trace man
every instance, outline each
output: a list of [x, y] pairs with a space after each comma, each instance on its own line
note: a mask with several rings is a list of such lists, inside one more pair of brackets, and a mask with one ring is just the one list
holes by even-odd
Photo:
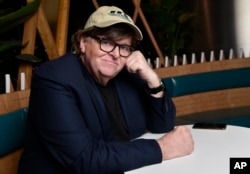
[[[153, 164], [169, 159], [190, 154], [193, 150], [193, 139], [187, 127], [174, 127], [175, 107], [160, 79], [147, 63], [141, 52], [134, 49], [138, 40], [142, 40], [142, 33], [129, 17], [119, 8], [112, 6], [102, 6], [90, 16], [83, 30], [77, 32], [72, 36], [73, 52], [65, 55], [55, 60], [46, 63], [37, 68], [33, 75], [32, 82], [27, 130], [27, 137], [19, 168], [19, 174], [67, 174], [71, 173], [80, 174], [122, 173], [126, 171]], [[170, 132], [158, 140], [135, 139], [147, 131], [157, 133]]]

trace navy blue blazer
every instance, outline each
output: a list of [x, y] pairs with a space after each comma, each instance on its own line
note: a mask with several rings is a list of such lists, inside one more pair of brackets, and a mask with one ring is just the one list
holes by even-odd
[[131, 140], [127, 142], [117, 142], [112, 140], [112, 132], [107, 110], [94, 80], [76, 55], [71, 54], [67, 54], [59, 58], [45, 63], [37, 68], [33, 74], [32, 80], [29, 111], [27, 126], [27, 137], [25, 141], [24, 151], [19, 164], [19, 174], [83, 174], [120, 173], [147, 165], [158, 163], [162, 162], [162, 156], [160, 148], [155, 140], [135, 139], [147, 131], [160, 133], [171, 131], [174, 127], [175, 107], [171, 99], [166, 92], [164, 97], [159, 99], [154, 98], [145, 92], [144, 87], [144, 82], [135, 74], [131, 74], [124, 70], [117, 75], [114, 79], [118, 97], [126, 122]]

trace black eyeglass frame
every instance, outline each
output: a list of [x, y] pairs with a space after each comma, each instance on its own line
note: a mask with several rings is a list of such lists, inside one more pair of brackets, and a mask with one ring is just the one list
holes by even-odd
[[[94, 39], [98, 41], [99, 41], [100, 49], [101, 50], [107, 53], [108, 53], [112, 52], [118, 45], [119, 51], [119, 55], [122, 57], [126, 58], [130, 56], [135, 49], [131, 46], [127, 45], [122, 45], [115, 43], [112, 39], [108, 39], [96, 36], [95, 37], [91, 37]], [[111, 43], [113, 43], [111, 44], [115, 46], [110, 50], [108, 51], [103, 49], [102, 44], [105, 41]], [[122, 55], [121, 52], [121, 47], [125, 47], [128, 48], [129, 52], [128, 55]]]

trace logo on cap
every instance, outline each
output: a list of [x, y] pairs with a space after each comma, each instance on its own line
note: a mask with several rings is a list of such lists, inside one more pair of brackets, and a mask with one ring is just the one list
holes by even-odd
[[115, 16], [120, 17], [128, 21], [128, 22], [132, 22], [131, 21], [125, 13], [121, 11], [117, 11], [113, 10], [108, 13], [110, 16]]

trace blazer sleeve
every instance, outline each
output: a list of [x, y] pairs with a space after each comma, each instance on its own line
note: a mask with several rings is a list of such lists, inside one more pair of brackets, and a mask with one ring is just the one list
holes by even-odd
[[[32, 88], [30, 100], [30, 104], [29, 113], [32, 124], [36, 133], [39, 137], [41, 144], [48, 154], [63, 168], [71, 173], [79, 174], [84, 173], [100, 174], [103, 173], [115, 173], [122, 172], [144, 166], [161, 162], [162, 158], [161, 151], [158, 144], [155, 140], [150, 140], [140, 139], [129, 142], [108, 142], [100, 138], [94, 137], [85, 122], [83, 113], [80, 111], [76, 93], [71, 87], [64, 84], [63, 80], [59, 79], [58, 75], [54, 75], [54, 71], [50, 67], [41, 69], [33, 75]], [[86, 109], [92, 102], [86, 97]], [[66, 75], [62, 74], [59, 76], [66, 78]], [[74, 81], [77, 83], [78, 77], [75, 77]], [[87, 97], [87, 92], [82, 89], [86, 95]], [[95, 129], [102, 129], [98, 127]]]
[[164, 90], [164, 96], [161, 98], [154, 98], [153, 96], [149, 95], [149, 99], [150, 105], [149, 103], [150, 110], [150, 114], [148, 117], [148, 128], [151, 132], [155, 133], [159, 133], [168, 132], [174, 129], [175, 123], [176, 109], [171, 97], [168, 95], [167, 86]]

